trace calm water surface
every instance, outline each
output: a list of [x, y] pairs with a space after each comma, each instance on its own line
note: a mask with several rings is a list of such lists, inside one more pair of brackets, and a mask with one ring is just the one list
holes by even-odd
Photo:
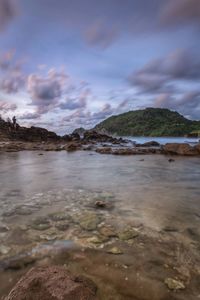
[[123, 209], [136, 214], [150, 225], [155, 226], [161, 226], [165, 223], [176, 222], [183, 222], [186, 227], [187, 221], [196, 222], [194, 215], [200, 215], [200, 159], [196, 157], [186, 158], [177, 156], [174, 163], [168, 163], [168, 157], [156, 155], [140, 156], [132, 156], [124, 157], [104, 155], [86, 152], [77, 152], [68, 154], [65, 152], [54, 153], [54, 152], [45, 153], [42, 157], [35, 152], [19, 152], [17, 153], [8, 153], [0, 154], [0, 194], [1, 214], [11, 206], [25, 202], [36, 194], [49, 192], [53, 190], [56, 193], [61, 193], [63, 189], [70, 188], [77, 190], [80, 189], [87, 189], [92, 191], [101, 190], [113, 193], [118, 201], [118, 205]]

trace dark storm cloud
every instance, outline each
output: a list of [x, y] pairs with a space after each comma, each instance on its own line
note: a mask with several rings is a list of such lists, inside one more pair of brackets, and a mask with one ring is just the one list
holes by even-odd
[[14, 18], [16, 14], [16, 10], [15, 1], [13, 0], [0, 0], [0, 31], [5, 28], [5, 27], [9, 21], [10, 21]]
[[152, 61], [139, 70], [131, 74], [128, 79], [130, 84], [134, 85], [140, 89], [144, 92], [168, 92], [174, 88], [170, 84], [171, 82], [184, 80], [195, 81], [200, 79], [200, 58], [196, 56], [188, 51], [182, 50], [178, 50], [165, 57], [158, 59]]
[[48, 72], [48, 74], [46, 78], [33, 74], [28, 77], [28, 92], [30, 93], [32, 101], [30, 105], [36, 106], [37, 108], [37, 112], [41, 114], [47, 113], [49, 111], [56, 107], [59, 103], [59, 101], [68, 83], [68, 75], [67, 75], [63, 72], [57, 72], [53, 69]]

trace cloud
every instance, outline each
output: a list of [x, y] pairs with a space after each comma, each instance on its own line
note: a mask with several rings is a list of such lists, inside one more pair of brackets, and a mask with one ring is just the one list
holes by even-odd
[[22, 70], [23, 62], [22, 60], [18, 60], [18, 62], [15, 58], [15, 49], [14, 51], [13, 49], [6, 52], [2, 55], [0, 57], [0, 88], [3, 92], [8, 94], [17, 93], [21, 88], [25, 87], [26, 81], [26, 76]]
[[25, 86], [26, 78], [26, 76], [19, 70], [13, 70], [8, 73], [1, 79], [0, 80], [0, 89], [4, 91], [4, 92], [9, 94], [16, 93], [23, 87]]
[[139, 70], [129, 75], [128, 80], [130, 84], [139, 88], [143, 92], [168, 92], [173, 90], [173, 85], [172, 87], [171, 82], [185, 80], [195, 81], [200, 79], [200, 59], [196, 56], [188, 51], [184, 50], [176, 50], [165, 57], [154, 60], [147, 64]]
[[98, 47], [103, 49], [107, 48], [113, 44], [113, 43], [116, 39], [118, 35], [117, 31], [115, 28], [107, 26], [100, 21], [97, 21], [89, 27], [86, 32], [85, 36], [87, 41], [90, 45]]
[[87, 100], [90, 95], [90, 89], [86, 88], [86, 89], [82, 91], [74, 98], [66, 97], [68, 98], [64, 101], [66, 102], [61, 102], [59, 106], [61, 110], [74, 110], [84, 108], [87, 106]]
[[166, 107], [173, 110], [177, 110], [186, 116], [187, 116], [193, 119], [197, 119], [200, 120], [200, 91], [196, 90], [195, 91], [191, 91], [183, 94], [181, 96], [177, 96], [167, 93], [158, 95], [158, 96], [153, 103], [153, 106], [161, 108], [166, 108]]
[[40, 114], [36, 112], [25, 112], [23, 115], [19, 116], [19, 119], [24, 120], [32, 120], [39, 119], [40, 118]]
[[13, 0], [0, 0], [0, 31], [4, 29], [8, 22], [10, 22], [16, 15], [16, 8], [15, 4]]
[[198, 0], [170, 0], [172, 1], [167, 1], [167, 3], [163, 8], [160, 15], [161, 24], [169, 26], [186, 24], [189, 23], [195, 25], [197, 25], [200, 29], [200, 1]]
[[29, 75], [28, 80], [27, 89], [28, 87], [28, 92], [30, 93], [32, 101], [32, 102], [29, 104], [37, 107], [37, 112], [41, 114], [47, 113], [49, 111], [59, 105], [59, 101], [68, 84], [68, 82], [69, 76], [63, 72], [58, 72], [54, 69], [51, 69], [45, 78], [38, 75], [34, 74]]
[[3, 101], [0, 101], [0, 111], [4, 113], [6, 113], [10, 111], [15, 111], [17, 109], [17, 105], [15, 104]]

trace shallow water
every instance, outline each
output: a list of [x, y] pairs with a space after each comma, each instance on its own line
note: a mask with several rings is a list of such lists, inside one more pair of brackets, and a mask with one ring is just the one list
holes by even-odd
[[[49, 214], [56, 212], [66, 212], [73, 219], [76, 214], [94, 211], [93, 205], [96, 200], [103, 199], [114, 207], [110, 210], [98, 210], [97, 214], [101, 220], [99, 227], [109, 224], [114, 225], [117, 231], [121, 227], [132, 224], [139, 232], [142, 238], [138, 242], [138, 248], [146, 243], [143, 255], [140, 249], [130, 248], [127, 243], [118, 244], [128, 253], [115, 260], [115, 264], [123, 266], [126, 262], [131, 260], [135, 270], [134, 259], [144, 265], [145, 250], [150, 262], [160, 257], [161, 261], [171, 252], [170, 245], [176, 248], [173, 252], [180, 251], [180, 244], [183, 249], [183, 253], [188, 253], [192, 261], [196, 261], [196, 254], [200, 246], [200, 234], [199, 230], [200, 218], [200, 159], [196, 157], [175, 157], [175, 161], [171, 163], [168, 162], [169, 157], [161, 155], [131, 156], [124, 157], [98, 154], [93, 152], [81, 151], [72, 153], [60, 152], [45, 152], [41, 156], [39, 152], [28, 152], [6, 153], [0, 153], [0, 225], [7, 225], [11, 231], [0, 233], [1, 245], [3, 245], [2, 260], [21, 252], [39, 248], [42, 243], [59, 241], [57, 245], [68, 239], [74, 240], [78, 245], [89, 247], [87, 239], [98, 233], [96, 229], [89, 233], [80, 229], [75, 221], [75, 225], [70, 224], [70, 229], [68, 233], [59, 232], [55, 231], [55, 223], [45, 231], [39, 232], [28, 227], [22, 233], [17, 226], [29, 226], [31, 221], [39, 216], [45, 217]], [[87, 254], [84, 261], [90, 265], [92, 260], [96, 265], [95, 270], [88, 266], [88, 274], [101, 285], [106, 278], [105, 273], [105, 254]], [[157, 269], [153, 271], [153, 266], [147, 265], [147, 271], [143, 267], [145, 282], [149, 288], [153, 285], [149, 279], [156, 280], [155, 289], [158, 295], [164, 295], [164, 288], [161, 283], [157, 286]], [[115, 274], [109, 280], [115, 294], [115, 298], [104, 297], [101, 299], [134, 299], [131, 291], [125, 296], [116, 290], [120, 280], [121, 272], [114, 270]], [[14, 277], [13, 273], [2, 275], [5, 279], [2, 285], [2, 295], [7, 289], [7, 282]], [[71, 269], [80, 271], [87, 267], [82, 262], [69, 264]], [[96, 245], [92, 248], [102, 249], [117, 242], [117, 240], [111, 240], [106, 244]], [[195, 274], [191, 299], [195, 299], [199, 292], [195, 290], [196, 275]], [[135, 299], [153, 299], [151, 296], [135, 293]], [[171, 299], [189, 299], [187, 293]], [[133, 270], [127, 275], [122, 267], [123, 276], [133, 276]], [[192, 269], [192, 264], [187, 265], [184, 260], [184, 266]], [[126, 289], [131, 289], [131, 284], [126, 283]], [[96, 269], [100, 270], [98, 274], [94, 273]], [[153, 257], [157, 250], [157, 257]], [[109, 259], [107, 264], [112, 264]], [[176, 262], [178, 266], [181, 262]], [[162, 276], [166, 276], [165, 271]], [[158, 297], [154, 299], [163, 299]]]
[[160, 226], [169, 221], [174, 217], [185, 224], [186, 218], [195, 221], [192, 216], [196, 213], [200, 212], [200, 158], [193, 158], [176, 157], [175, 162], [171, 163], [168, 162], [168, 157], [156, 155], [123, 157], [102, 155], [86, 152], [77, 152], [68, 154], [64, 152], [57, 153], [51, 152], [40, 156], [35, 152], [18, 152], [18, 153], [0, 154], [0, 187], [1, 215], [9, 205], [16, 205], [25, 202], [36, 194], [41, 194], [41, 198], [47, 192], [61, 193], [62, 198], [62, 190], [67, 188], [76, 189], [87, 189], [91, 191], [101, 190], [105, 190], [114, 194], [119, 201], [119, 205], [125, 210], [133, 210], [140, 213], [142, 217], [155, 226]]
[[136, 143], [142, 143], [140, 144], [147, 142], [153, 141], [157, 141], [159, 143], [163, 145], [167, 143], [184, 143], [195, 144], [199, 142], [199, 138], [195, 138], [181, 137], [138, 137], [130, 136], [132, 137], [127, 137], [127, 139], [134, 141], [138, 142]]

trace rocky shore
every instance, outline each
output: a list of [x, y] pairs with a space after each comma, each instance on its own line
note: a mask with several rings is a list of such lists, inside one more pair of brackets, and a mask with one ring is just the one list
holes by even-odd
[[200, 143], [194, 146], [184, 143], [182, 144], [174, 143], [163, 145], [153, 141], [142, 144], [138, 144], [131, 141], [120, 138], [116, 138], [93, 130], [76, 130], [71, 134], [62, 136], [59, 136], [55, 133], [43, 128], [35, 127], [28, 128], [17, 125], [15, 129], [7, 122], [0, 120], [0, 152], [15, 152], [27, 150], [34, 151], [36, 150], [41, 151], [67, 151], [69, 152], [78, 150], [93, 151], [102, 154], [124, 155], [151, 154], [177, 155], [192, 156], [200, 156]]

